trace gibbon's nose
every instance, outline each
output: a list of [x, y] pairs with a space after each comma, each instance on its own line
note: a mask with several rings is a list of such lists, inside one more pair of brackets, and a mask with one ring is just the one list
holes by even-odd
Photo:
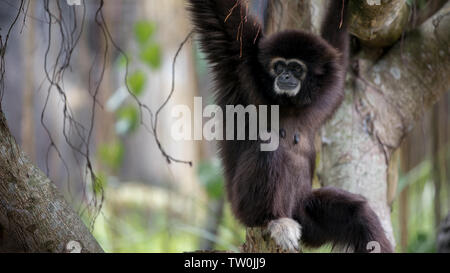
[[288, 72], [284, 72], [286, 73], [281, 74], [277, 80], [277, 82], [278, 86], [282, 89], [288, 89], [297, 87], [297, 86], [299, 83], [297, 79], [290, 73]]
[[289, 81], [291, 76], [289, 73], [283, 73], [281, 76], [281, 80], [284, 81]]

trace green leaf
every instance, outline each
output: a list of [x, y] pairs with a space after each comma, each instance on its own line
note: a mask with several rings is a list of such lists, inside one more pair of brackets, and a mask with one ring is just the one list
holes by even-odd
[[124, 147], [122, 143], [120, 142], [115, 142], [111, 143], [101, 144], [99, 148], [99, 156], [102, 163], [111, 169], [115, 171], [117, 171], [120, 166], [122, 165], [124, 153]]
[[116, 64], [119, 68], [123, 68], [127, 66], [130, 60], [126, 58], [128, 57], [127, 56], [123, 54], [120, 54], [116, 60]]
[[161, 64], [161, 49], [159, 45], [155, 43], [152, 43], [142, 49], [139, 56], [142, 61], [150, 67], [150, 68], [155, 69], [159, 68]]
[[149, 42], [150, 39], [153, 35], [155, 33], [156, 27], [155, 23], [147, 21], [138, 21], [134, 26], [135, 37], [138, 43], [142, 46]]
[[138, 128], [139, 122], [139, 112], [137, 108], [132, 106], [126, 106], [118, 110], [117, 115], [116, 132], [120, 135], [126, 134], [132, 132]]
[[127, 83], [130, 90], [135, 96], [138, 96], [142, 94], [147, 80], [145, 73], [139, 70], [138, 70], [127, 77]]

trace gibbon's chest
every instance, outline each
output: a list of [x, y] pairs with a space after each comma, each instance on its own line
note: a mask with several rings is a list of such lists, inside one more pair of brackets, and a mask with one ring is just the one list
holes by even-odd
[[314, 134], [309, 129], [301, 125], [295, 117], [286, 117], [280, 119], [279, 134], [280, 147], [291, 156], [296, 157], [305, 157], [309, 158], [314, 152]]

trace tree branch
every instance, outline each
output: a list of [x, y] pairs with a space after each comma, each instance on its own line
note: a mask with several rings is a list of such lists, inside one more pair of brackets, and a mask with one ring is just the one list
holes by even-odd
[[416, 11], [416, 8], [413, 8], [412, 13], [413, 11], [413, 16], [410, 16], [409, 29], [411, 30], [416, 28], [426, 21], [427, 20], [442, 8], [448, 1], [449, 0], [434, 0], [432, 1], [427, 1], [426, 5], [422, 10]]
[[6, 123], [3, 113], [0, 108], [0, 252], [80, 252], [104, 252], [79, 217], [70, 207], [59, 193], [53, 183], [37, 168], [29, 161], [20, 149], [11, 135]]
[[311, 1], [297, 0], [286, 1], [274, 0], [269, 0], [266, 15], [267, 13], [267, 17], [265, 21], [265, 31], [269, 33], [273, 33], [285, 29], [300, 29], [309, 30], [312, 28], [311, 5]]
[[374, 133], [389, 152], [398, 147], [405, 134], [412, 128], [416, 120], [423, 116], [425, 110], [429, 108], [439, 99], [442, 94], [450, 89], [450, 51], [448, 46], [450, 42], [450, 2], [439, 12], [428, 20], [417, 29], [409, 33], [405, 40], [398, 43], [380, 60], [373, 66], [361, 74], [364, 95], [372, 106], [368, 110], [374, 118], [372, 122]]
[[351, 10], [350, 27], [350, 32], [361, 40], [366, 45], [373, 47], [383, 47], [388, 46], [396, 42], [401, 36], [409, 20], [409, 8], [405, 0], [377, 1], [373, 0], [371, 1], [352, 1], [350, 5]]

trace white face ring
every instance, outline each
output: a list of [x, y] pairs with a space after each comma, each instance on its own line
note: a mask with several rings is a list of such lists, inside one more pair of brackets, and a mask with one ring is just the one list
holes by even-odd
[[300, 91], [301, 87], [301, 82], [306, 78], [307, 70], [307, 66], [301, 61], [297, 59], [289, 59], [287, 60], [283, 58], [278, 57], [273, 59], [270, 64], [271, 69], [270, 72], [273, 77], [277, 77], [278, 76], [275, 72], [273, 68], [275, 63], [279, 61], [281, 61], [288, 65], [291, 63], [296, 63], [302, 66], [303, 70], [306, 72], [302, 74], [302, 75], [300, 79], [299, 78], [300, 81], [298, 85], [295, 89], [287, 89], [289, 90], [280, 89], [275, 80], [274, 85], [274, 90], [276, 94], [281, 95], [286, 95], [292, 97], [296, 96]]

